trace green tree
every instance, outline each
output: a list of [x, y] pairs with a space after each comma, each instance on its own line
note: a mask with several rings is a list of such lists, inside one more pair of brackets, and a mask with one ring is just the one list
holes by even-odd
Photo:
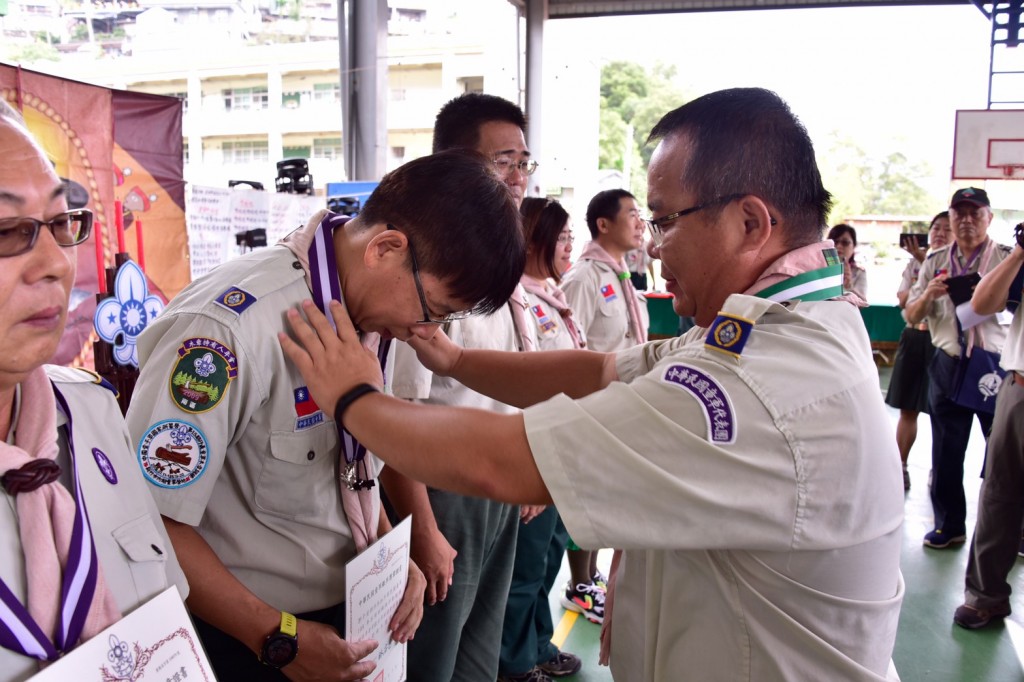
[[[653, 148], [645, 144], [650, 131], [662, 115], [684, 103], [688, 99], [675, 84], [676, 69], [673, 65], [656, 64], [649, 70], [634, 62], [615, 61], [603, 66], [601, 74], [601, 103], [599, 161], [602, 168], [625, 170], [628, 159], [630, 172], [630, 189], [642, 204], [646, 202], [646, 171]], [[632, 143], [627, 142], [627, 130], [632, 126]]]

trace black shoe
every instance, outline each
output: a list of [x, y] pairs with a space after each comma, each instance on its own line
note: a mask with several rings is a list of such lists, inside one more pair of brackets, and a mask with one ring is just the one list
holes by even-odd
[[577, 656], [567, 652], [559, 651], [553, 658], [546, 662], [538, 665], [537, 667], [552, 678], [572, 675], [579, 671], [582, 664], [581, 659]]
[[953, 618], [955, 624], [967, 629], [978, 629], [983, 628], [990, 624], [993, 620], [1000, 620], [1009, 615], [1011, 611], [1008, 604], [990, 609], [981, 609], [965, 604], [956, 609]]

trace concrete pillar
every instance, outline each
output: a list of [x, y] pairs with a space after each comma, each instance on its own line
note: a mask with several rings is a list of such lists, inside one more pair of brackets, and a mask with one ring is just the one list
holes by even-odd
[[[544, 25], [548, 17], [548, 0], [527, 0], [526, 9], [526, 113], [528, 121], [527, 142], [533, 157], [543, 164], [543, 159], [541, 143], [542, 137], [543, 36]], [[543, 193], [543, 185], [541, 178], [544, 169], [542, 164], [537, 172], [529, 178], [527, 195], [536, 196]]]

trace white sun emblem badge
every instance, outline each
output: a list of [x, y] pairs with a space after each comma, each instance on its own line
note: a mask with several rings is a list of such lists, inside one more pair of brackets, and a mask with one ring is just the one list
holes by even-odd
[[164, 303], [159, 297], [149, 294], [147, 282], [145, 276], [137, 264], [129, 260], [119, 269], [115, 281], [115, 296], [103, 300], [97, 307], [94, 317], [94, 326], [101, 339], [114, 345], [114, 359], [120, 365], [138, 367], [137, 338], [153, 319], [163, 311]]

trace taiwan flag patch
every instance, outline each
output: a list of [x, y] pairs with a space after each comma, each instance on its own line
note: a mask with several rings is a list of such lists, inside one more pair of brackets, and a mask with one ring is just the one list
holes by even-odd
[[603, 297], [605, 302], [611, 302], [617, 299], [617, 295], [614, 288], [612, 284], [607, 284], [600, 287], [600, 292]]
[[300, 430], [309, 428], [324, 421], [324, 415], [315, 401], [305, 385], [294, 390], [295, 404], [295, 410], [297, 415], [296, 426], [296, 430]]

